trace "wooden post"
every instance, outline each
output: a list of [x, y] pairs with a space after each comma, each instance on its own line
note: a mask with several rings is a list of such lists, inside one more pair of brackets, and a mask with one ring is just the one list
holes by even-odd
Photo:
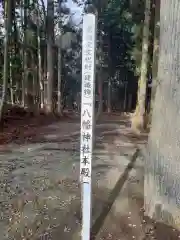
[[81, 240], [90, 240], [91, 216], [91, 177], [93, 145], [94, 115], [94, 108], [95, 86], [95, 62], [96, 40], [96, 15], [92, 13], [89, 13], [84, 16], [83, 21], [83, 27], [82, 60], [82, 83], [81, 106], [81, 121], [80, 154], [80, 179], [82, 186], [82, 227]]

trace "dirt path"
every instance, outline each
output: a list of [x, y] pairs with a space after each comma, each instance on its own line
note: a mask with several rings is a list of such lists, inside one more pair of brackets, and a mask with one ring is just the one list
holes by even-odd
[[[16, 240], [38, 240], [42, 239], [55, 240], [64, 239], [71, 240], [76, 240], [80, 239], [81, 216], [80, 205], [79, 166], [79, 121], [71, 122], [60, 122], [41, 128], [38, 132], [36, 136], [30, 139], [24, 144], [16, 142], [16, 144], [8, 144], [8, 150], [0, 152], [0, 172], [1, 176], [0, 184], [1, 188], [0, 201], [0, 205], [1, 217], [0, 224], [1, 240], [11, 239]], [[93, 205], [92, 213], [93, 217], [92, 234], [92, 240], [106, 240], [153, 239], [154, 235], [158, 240], [162, 239], [162, 235], [158, 235], [163, 226], [151, 224], [148, 219], [144, 219], [142, 210], [143, 202], [143, 162], [141, 158], [136, 158], [137, 153], [136, 150], [146, 142], [146, 136], [137, 139], [130, 131], [128, 119], [117, 116], [117, 118], [105, 119], [97, 124], [95, 132], [95, 148], [92, 167], [93, 191]], [[177, 236], [176, 232], [171, 230], [163, 239], [178, 239], [172, 237], [172, 231]]]
[[71, 173], [74, 159], [78, 160], [78, 154], [75, 150], [73, 141], [69, 145], [71, 152], [65, 149], [67, 144], [61, 142], [64, 137], [75, 132], [77, 137], [79, 130], [79, 123], [73, 122], [67, 124], [67, 122], [60, 122], [47, 126], [43, 127], [38, 131], [36, 136], [29, 139], [24, 144], [21, 139], [20, 139], [2, 148], [0, 154], [0, 172], [1, 176], [0, 181], [1, 190], [0, 199], [1, 220], [0, 225], [0, 229], [1, 233], [4, 232], [2, 239], [35, 239], [43, 232], [50, 227], [54, 227], [56, 215], [48, 222], [48, 216], [55, 211], [62, 208], [60, 215], [65, 213], [63, 205], [66, 200], [71, 198], [71, 193], [69, 196], [65, 189], [65, 186], [75, 184], [68, 177]]
[[[92, 228], [92, 236], [91, 240], [130, 240], [134, 239], [141, 240], [163, 240], [176, 240], [180, 239], [180, 232], [175, 229], [160, 222], [156, 222], [144, 215], [143, 206], [144, 208], [144, 163], [143, 158], [140, 150], [139, 153], [134, 155], [131, 160], [124, 173], [120, 175], [118, 180], [109, 197], [99, 217], [95, 223]], [[141, 149], [142, 144], [138, 145]]]
[[[59, 122], [46, 127], [38, 133], [37, 137], [31, 139], [25, 144], [10, 144], [7, 151], [1, 151], [0, 156], [1, 161], [0, 166], [1, 182], [0, 207], [1, 214], [0, 229], [2, 234], [1, 240], [12, 239], [18, 240], [23, 239], [43, 239], [42, 235], [48, 239], [59, 240], [59, 233], [63, 239], [72, 239], [76, 236], [78, 227], [80, 227], [80, 191], [78, 178], [79, 174], [79, 122], [66, 123]], [[103, 204], [108, 197], [120, 174], [129, 162], [127, 156], [133, 155], [135, 148], [134, 143], [125, 137], [129, 132], [127, 125], [127, 121], [113, 121], [106, 123], [98, 124], [96, 130], [96, 144], [93, 162], [93, 202], [95, 202], [93, 210], [93, 222], [96, 220], [102, 209]], [[63, 140], [62, 136], [65, 136]]]
[[[74, 240], [80, 240], [81, 219], [80, 202], [79, 169], [79, 134], [80, 126], [79, 121], [64, 121], [54, 123], [48, 126], [44, 126], [37, 130], [37, 134], [23, 142], [18, 140], [6, 146], [6, 149], [1, 149], [0, 156], [0, 184], [1, 188], [0, 199], [0, 207], [1, 217], [0, 224], [1, 240], [57, 240], [61, 239]], [[126, 240], [135, 239], [139, 240], [152, 239], [164, 240], [178, 239], [178, 232], [162, 224], [152, 223], [149, 219], [144, 218], [142, 209], [143, 205], [143, 160], [139, 156], [136, 160], [137, 152], [137, 147], [141, 147], [146, 142], [146, 135], [137, 138], [131, 132], [129, 122], [127, 117], [115, 116], [117, 117], [107, 117], [97, 123], [95, 134], [95, 147], [93, 160], [92, 183], [93, 190], [92, 193], [92, 219], [91, 240], [106, 240], [110, 239], [115, 240]]]

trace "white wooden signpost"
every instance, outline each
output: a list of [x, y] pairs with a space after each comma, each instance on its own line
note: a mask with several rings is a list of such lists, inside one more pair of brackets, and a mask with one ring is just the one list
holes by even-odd
[[95, 63], [96, 41], [96, 18], [95, 14], [87, 13], [83, 18], [83, 28], [82, 51], [82, 83], [81, 106], [81, 127], [80, 150], [80, 178], [82, 189], [82, 225], [81, 240], [90, 240], [91, 216], [91, 171], [93, 147], [94, 111], [95, 82]]

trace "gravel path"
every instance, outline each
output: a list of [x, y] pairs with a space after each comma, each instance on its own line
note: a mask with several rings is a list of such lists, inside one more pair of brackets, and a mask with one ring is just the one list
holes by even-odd
[[[31, 143], [20, 145], [11, 144], [6, 151], [0, 153], [0, 187], [0, 206], [1, 218], [0, 225], [1, 239], [24, 240], [50, 239], [54, 240], [65, 239], [69, 240], [74, 239], [78, 239], [81, 218], [80, 209], [80, 190], [78, 178], [79, 174], [79, 124], [71, 123], [57, 123], [48, 127], [38, 135], [37, 139], [32, 139]], [[96, 139], [93, 163], [93, 204], [93, 224], [102, 210], [103, 205], [106, 201], [111, 191], [114, 187], [121, 173], [123, 173], [130, 160], [130, 156], [134, 154], [136, 146], [140, 142], [136, 142], [130, 136], [130, 130], [127, 126], [127, 121], [119, 123], [108, 123], [98, 124], [96, 130]], [[67, 135], [74, 133], [71, 137]]]

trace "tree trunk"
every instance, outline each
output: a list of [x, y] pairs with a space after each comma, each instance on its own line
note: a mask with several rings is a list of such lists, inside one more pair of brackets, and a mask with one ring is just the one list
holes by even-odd
[[159, 221], [160, 220], [177, 228], [180, 229], [180, 219], [179, 215], [180, 207], [180, 187], [179, 180], [180, 158], [179, 138], [180, 134], [179, 122], [180, 116], [180, 62], [180, 36], [179, 32], [180, 26], [180, 0], [161, 0], [160, 15], [160, 49], [159, 54], [158, 77], [159, 85], [158, 83], [155, 99], [152, 118], [152, 125], [147, 147], [147, 154], [145, 160], [145, 182], [144, 186], [145, 204], [145, 213], [149, 216]]
[[111, 109], [112, 111], [111, 106], [111, 77], [109, 77], [108, 80], [108, 90], [107, 103], [108, 107], [107, 105], [108, 108], [107, 109], [108, 113], [111, 113]]
[[53, 0], [48, 0], [47, 3], [47, 82], [45, 86], [46, 86], [47, 98], [47, 102], [45, 106], [45, 109], [46, 113], [52, 113], [53, 111], [53, 98], [52, 100], [53, 94], [53, 87], [54, 69], [54, 63], [53, 59], [54, 59], [53, 55], [54, 37], [54, 4]]
[[[61, 54], [62, 40], [62, 34], [61, 19], [59, 21], [59, 30], [60, 34], [59, 34], [58, 51], [58, 82], [57, 91], [58, 95], [57, 106], [57, 112], [59, 116], [62, 116], [62, 95], [61, 86], [62, 78], [61, 80], [62, 72], [62, 58]], [[59, 13], [61, 16], [60, 12], [61, 14], [61, 4], [59, 4]]]
[[148, 52], [149, 40], [149, 36], [150, 30], [149, 32], [150, 20], [150, 14], [151, 0], [146, 0], [145, 13], [144, 25], [143, 30], [142, 50], [141, 70], [141, 72], [138, 84], [138, 98], [136, 107], [135, 114], [132, 120], [132, 128], [134, 128], [140, 130], [144, 129], [144, 120], [145, 110], [146, 90], [147, 79], [148, 63], [149, 59]]
[[[14, 102], [14, 91], [13, 89], [14, 85], [13, 87], [15, 80], [14, 82], [15, 78], [15, 75], [13, 75], [13, 58], [15, 57], [16, 51], [15, 52], [16, 38], [15, 27], [14, 27], [14, 31], [13, 32], [11, 28], [10, 42], [11, 50], [9, 52], [9, 56], [10, 70], [9, 74], [10, 86], [10, 101], [13, 106]], [[11, 10], [12, 8], [11, 17], [11, 26], [14, 26], [15, 26], [15, 1], [12, 1], [12, 3]]]
[[27, 24], [28, 26], [27, 20], [28, 12], [29, 0], [24, 0], [24, 24], [23, 28], [24, 32], [24, 43], [23, 60], [23, 70], [22, 87], [22, 93], [23, 105], [24, 107], [28, 107], [28, 60], [27, 43]]
[[[58, 115], [62, 116], [62, 103], [61, 105], [62, 99], [61, 84], [62, 79], [61, 78], [61, 66], [62, 68], [61, 59], [61, 34], [60, 36], [58, 50], [58, 84], [57, 88], [58, 98], [57, 107], [57, 111]], [[61, 29], [60, 30], [61, 32]]]
[[38, 71], [38, 67], [35, 63], [36, 61], [36, 57], [32, 52], [32, 59], [31, 57], [32, 61], [32, 78], [33, 76], [32, 83], [33, 83], [32, 88], [32, 96], [33, 112], [38, 115], [40, 109], [39, 98], [39, 84]]
[[98, 80], [97, 78], [98, 84], [98, 98], [99, 96], [98, 101], [98, 109], [96, 117], [96, 119], [97, 121], [102, 113], [103, 109], [103, 93], [102, 88], [103, 88], [102, 86], [103, 82], [102, 84], [102, 79], [101, 68], [98, 73], [98, 78], [97, 76]]
[[[19, 60], [20, 56], [20, 51], [18, 42], [19, 42], [18, 30], [17, 26], [15, 10], [16, 10], [16, 6], [15, 1], [13, 1], [14, 3], [13, 8], [13, 12], [12, 17], [14, 18], [13, 21], [13, 28], [14, 32], [13, 32], [14, 50], [14, 56], [17, 61]], [[13, 74], [12, 72], [14, 79], [13, 83], [14, 87], [14, 92], [13, 90], [14, 96], [14, 102], [20, 104], [20, 97], [21, 99], [20, 92], [20, 87], [19, 70], [19, 66], [16, 62], [15, 66], [13, 66]]]
[[[102, 35], [102, 23], [99, 18], [99, 20], [97, 26], [97, 31], [98, 35], [97, 37], [99, 41], [97, 55], [98, 62], [98, 66], [96, 66], [97, 72], [97, 77], [98, 95], [98, 108], [96, 116], [96, 119], [97, 121], [102, 113], [103, 109], [103, 86], [102, 71], [103, 55], [102, 46], [103, 42]], [[103, 1], [101, 0], [96, 2], [97, 16], [98, 16], [102, 13], [103, 7]], [[105, 5], [105, 0], [104, 3]]]
[[126, 81], [125, 80], [124, 87], [124, 100], [123, 109], [125, 113], [127, 109], [127, 86], [128, 82]]
[[150, 112], [151, 93], [151, 87], [149, 83], [152, 81], [152, 65], [153, 61], [154, 45], [154, 33], [155, 27], [154, 29], [155, 23], [155, 0], [151, 0], [150, 15], [150, 23], [149, 30], [150, 28], [149, 41], [149, 48], [148, 52], [149, 56], [148, 65], [147, 77], [146, 92], [146, 98], [145, 109], [147, 118], [149, 118]]
[[12, 13], [11, 15], [12, 9], [12, 1], [14, 0], [8, 0], [10, 1], [5, 1], [5, 30], [4, 47], [4, 61], [3, 78], [3, 82], [2, 97], [0, 103], [0, 121], [2, 120], [4, 104], [5, 104], [7, 95], [7, 88], [9, 73], [9, 43], [11, 31]]
[[44, 107], [44, 84], [42, 74], [42, 66], [41, 49], [41, 44], [40, 27], [40, 12], [38, 2], [37, 0], [37, 34], [38, 50], [38, 77], [40, 93], [40, 108], [43, 109]]
[[152, 81], [151, 98], [151, 114], [152, 116], [153, 105], [155, 97], [156, 89], [158, 83], [157, 79], [158, 65], [159, 45], [159, 41], [160, 27], [160, 0], [156, 0], [155, 3], [155, 18], [154, 35], [154, 39], [153, 56], [152, 74]]
[[9, 79], [10, 77], [10, 101], [13, 106], [14, 102], [14, 98], [13, 83], [14, 82], [13, 79], [12, 67], [13, 69], [12, 62], [12, 56], [13, 58], [12, 50], [9, 54], [10, 64]]
[[108, 87], [107, 102], [107, 106], [108, 104], [107, 109], [108, 113], [111, 113], [112, 110], [111, 105], [111, 89], [112, 85], [111, 87], [112, 75], [112, 52], [111, 48], [112, 34], [110, 28], [109, 30], [108, 45], [108, 67], [109, 65], [108, 71], [109, 69], [108, 73], [109, 71], [108, 83]]
[[[44, 98], [42, 99], [41, 100], [41, 108], [45, 109], [45, 106], [47, 106], [47, 51], [45, 47], [42, 54], [43, 57], [42, 58], [43, 61], [42, 62], [41, 70], [42, 68], [41, 77], [42, 79], [40, 85], [41, 85], [40, 88], [40, 93], [41, 91], [40, 95], [41, 99], [42, 97]], [[44, 27], [43, 31], [44, 29], [43, 35], [44, 39], [48, 40], [47, 39], [47, 19], [45, 5], [43, 0], [39, 1], [41, 2], [43, 13], [45, 24], [44, 23]]]

